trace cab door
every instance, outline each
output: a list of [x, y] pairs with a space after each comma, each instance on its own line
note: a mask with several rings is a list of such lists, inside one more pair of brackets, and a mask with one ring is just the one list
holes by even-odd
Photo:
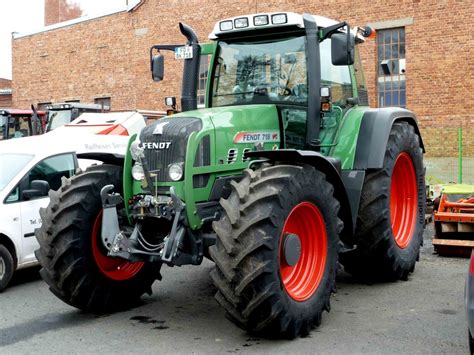
[[39, 213], [39, 209], [48, 205], [49, 201], [48, 195], [29, 197], [25, 191], [31, 191], [31, 182], [35, 180], [42, 180], [47, 181], [51, 190], [57, 190], [61, 185], [61, 177], [64, 176], [68, 178], [74, 174], [77, 166], [77, 162], [73, 153], [67, 153], [46, 158], [35, 165], [22, 179], [17, 188], [17, 205], [19, 205], [22, 243], [22, 251], [19, 257], [19, 264], [31, 262], [35, 261], [34, 251], [39, 247], [34, 234], [35, 229], [41, 227], [42, 222]]

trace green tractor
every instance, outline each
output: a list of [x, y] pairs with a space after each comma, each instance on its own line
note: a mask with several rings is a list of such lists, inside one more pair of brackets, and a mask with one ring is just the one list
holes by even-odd
[[[164, 50], [174, 51], [175, 57], [184, 61], [181, 111], [144, 128], [138, 137], [132, 137], [122, 165], [113, 159], [66, 180], [57, 192], [52, 192], [50, 205], [41, 211], [43, 224], [36, 234], [41, 247], [36, 254], [42, 266], [41, 274], [53, 293], [68, 304], [86, 311], [107, 312], [128, 308], [160, 278], [161, 265], [200, 265], [206, 256], [216, 264], [210, 275], [217, 289], [216, 299], [234, 323], [254, 334], [292, 338], [307, 335], [312, 328], [320, 324], [322, 311], [329, 311], [339, 262], [352, 274], [379, 279], [405, 279], [414, 270], [422, 240], [425, 206], [424, 190], [423, 144], [414, 113], [400, 108], [370, 109], [357, 47], [372, 31], [368, 28], [350, 29], [346, 22], [339, 23], [323, 17], [290, 13], [269, 13], [236, 17], [218, 22], [210, 36], [211, 42], [201, 45], [191, 27], [180, 23], [180, 30], [187, 40], [186, 45], [156, 45], [149, 51], [154, 81], [164, 79]], [[202, 54], [210, 55], [205, 108], [197, 110], [197, 94], [200, 60]]]

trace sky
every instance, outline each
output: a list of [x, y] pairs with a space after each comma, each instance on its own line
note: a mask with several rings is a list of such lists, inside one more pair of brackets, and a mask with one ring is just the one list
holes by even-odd
[[[42, 28], [44, 24], [44, 0], [0, 0], [0, 78], [12, 79], [11, 54], [11, 32], [17, 32], [21, 33], [38, 30]], [[78, 3], [86, 14], [91, 15], [104, 12], [117, 6], [123, 6], [127, 0], [70, 0]]]

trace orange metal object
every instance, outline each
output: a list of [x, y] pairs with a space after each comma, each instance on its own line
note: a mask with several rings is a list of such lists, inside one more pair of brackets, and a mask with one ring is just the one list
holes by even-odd
[[434, 214], [434, 221], [436, 234], [433, 239], [433, 245], [438, 254], [448, 256], [454, 255], [461, 256], [470, 256], [470, 250], [474, 248], [474, 197], [462, 198], [455, 202], [448, 201], [448, 195], [442, 194], [440, 200], [438, 209]]
[[448, 201], [446, 194], [442, 194], [441, 197], [439, 207], [434, 216], [434, 221], [449, 222], [457, 222], [474, 223], [474, 197], [467, 199], [461, 199], [456, 202], [452, 202]]

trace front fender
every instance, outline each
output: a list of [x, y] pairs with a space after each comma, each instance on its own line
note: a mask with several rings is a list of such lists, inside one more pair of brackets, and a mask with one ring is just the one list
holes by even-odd
[[252, 158], [265, 158], [271, 161], [293, 164], [297, 163], [310, 165], [321, 171], [325, 174], [327, 179], [334, 186], [334, 195], [340, 204], [339, 216], [344, 223], [344, 227], [340, 236], [341, 240], [348, 244], [352, 245], [355, 225], [355, 221], [353, 221], [348, 195], [340, 175], [340, 161], [336, 159], [326, 157], [319, 153], [312, 151], [284, 149], [279, 150], [263, 151], [257, 151], [249, 152], [245, 155]]

